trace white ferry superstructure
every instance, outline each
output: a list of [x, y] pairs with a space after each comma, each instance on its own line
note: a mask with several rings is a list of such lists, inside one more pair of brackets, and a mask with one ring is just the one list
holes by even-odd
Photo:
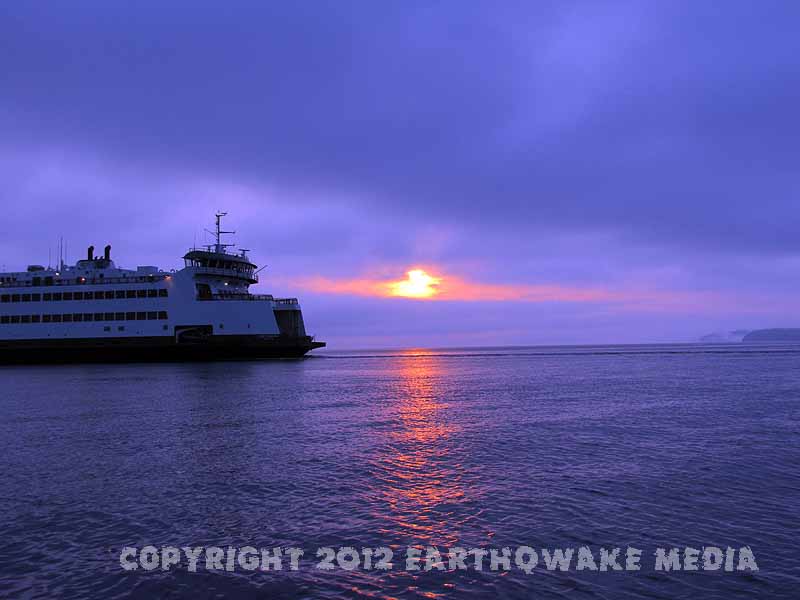
[[234, 253], [228, 250], [233, 244], [222, 244], [222, 235], [221, 218], [227, 213], [217, 213], [216, 218], [215, 244], [186, 252], [183, 269], [167, 272], [151, 266], [141, 266], [134, 270], [118, 268], [111, 258], [111, 245], [106, 246], [103, 256], [94, 256], [94, 246], [89, 247], [85, 258], [70, 266], [61, 263], [56, 269], [31, 264], [25, 272], [0, 272], [0, 363], [19, 363], [151, 360], [210, 360], [240, 358], [296, 358], [325, 345], [306, 334], [301, 308], [296, 298], [278, 298], [250, 293], [249, 286], [258, 282], [258, 269], [244, 250]]

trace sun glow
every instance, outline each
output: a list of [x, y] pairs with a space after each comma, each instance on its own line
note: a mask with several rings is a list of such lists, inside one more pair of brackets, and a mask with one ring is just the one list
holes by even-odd
[[343, 294], [356, 296], [380, 298], [404, 298], [423, 301], [517, 302], [550, 303], [558, 302], [614, 304], [628, 310], [658, 311], [695, 309], [712, 301], [719, 302], [720, 298], [663, 291], [654, 291], [644, 288], [620, 288], [571, 286], [554, 283], [529, 283], [525, 282], [501, 283], [476, 281], [448, 272], [445, 267], [439, 265], [423, 267], [415, 266], [406, 271], [406, 278], [394, 280], [385, 276], [387, 269], [369, 277], [332, 279], [321, 277], [292, 281], [292, 285], [300, 285], [305, 289], [327, 294]]
[[406, 273], [408, 279], [388, 283], [389, 294], [392, 296], [412, 298], [431, 298], [439, 293], [438, 285], [442, 282], [441, 278], [432, 276], [421, 269], [412, 269]]

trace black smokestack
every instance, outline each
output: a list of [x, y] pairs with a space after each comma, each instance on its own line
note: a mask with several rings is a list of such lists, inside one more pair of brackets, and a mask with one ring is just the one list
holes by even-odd
[[107, 245], [104, 250], [104, 254], [105, 260], [110, 260], [111, 245]]
[[93, 260], [93, 258], [94, 246], [89, 246], [87, 250], [87, 258], [89, 261]]

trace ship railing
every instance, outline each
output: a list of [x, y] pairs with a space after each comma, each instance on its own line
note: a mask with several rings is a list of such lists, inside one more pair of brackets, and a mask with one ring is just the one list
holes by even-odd
[[254, 273], [246, 273], [246, 272], [234, 269], [229, 269], [214, 267], [210, 267], [194, 266], [196, 267], [188, 267], [194, 270], [195, 274], [214, 275], [244, 279], [252, 283], [258, 283], [258, 276]]
[[297, 305], [299, 301], [295, 298], [274, 298], [272, 295], [266, 294], [232, 293], [216, 293], [203, 300], [212, 301], [269, 301], [281, 305]]
[[212, 294], [208, 300], [219, 301], [273, 301], [274, 299], [272, 295], [266, 294], [232, 293], [219, 293], [217, 294]]

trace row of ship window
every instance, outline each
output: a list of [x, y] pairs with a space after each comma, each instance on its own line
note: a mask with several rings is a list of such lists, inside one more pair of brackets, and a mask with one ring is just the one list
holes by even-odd
[[6, 315], [0, 316], [0, 325], [10, 324], [45, 323], [97, 322], [102, 321], [125, 321], [158, 320], [167, 320], [168, 316], [166, 311], [151, 311], [143, 312], [138, 312], [80, 313], [62, 314], [26, 315]]
[[99, 300], [145, 298], [159, 298], [168, 297], [168, 290], [165, 288], [153, 289], [120, 290], [75, 292], [65, 292], [18, 294], [4, 294], [0, 295], [0, 302], [4, 303], [15, 302], [63, 301], [80, 300]]

